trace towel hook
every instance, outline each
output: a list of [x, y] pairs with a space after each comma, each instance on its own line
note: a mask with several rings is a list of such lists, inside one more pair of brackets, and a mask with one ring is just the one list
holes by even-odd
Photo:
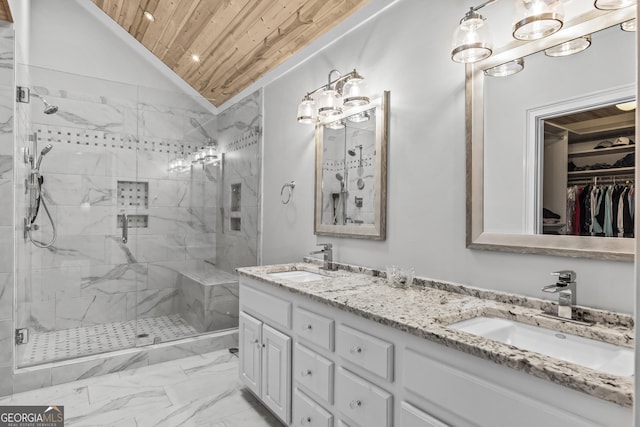
[[[292, 180], [291, 182], [287, 183], [284, 184], [281, 189], [281, 200], [282, 204], [288, 204], [290, 201], [293, 195], [293, 190], [296, 186], [295, 181]], [[288, 189], [288, 191], [285, 195], [285, 189]]]

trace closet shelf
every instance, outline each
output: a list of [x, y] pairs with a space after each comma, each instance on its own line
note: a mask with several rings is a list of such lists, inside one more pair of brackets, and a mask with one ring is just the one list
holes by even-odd
[[583, 157], [596, 156], [608, 154], [629, 153], [634, 152], [635, 148], [635, 145], [626, 145], [622, 146], [612, 147], [607, 148], [597, 149], [593, 149], [571, 152], [567, 153], [569, 158], [574, 157]]
[[568, 172], [569, 179], [573, 178], [590, 177], [612, 176], [615, 175], [630, 175], [635, 173], [635, 167], [624, 167], [620, 168], [598, 169], [594, 170], [572, 171]]

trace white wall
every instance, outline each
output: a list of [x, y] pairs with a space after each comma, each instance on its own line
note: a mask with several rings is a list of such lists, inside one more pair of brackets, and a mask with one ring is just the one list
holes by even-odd
[[[320, 242], [331, 241], [335, 246], [335, 256], [338, 261], [383, 268], [391, 264], [414, 266], [420, 276], [545, 298], [539, 289], [551, 282], [550, 272], [561, 269], [574, 269], [578, 274], [578, 304], [632, 313], [633, 309], [634, 283], [634, 263], [600, 261], [536, 255], [525, 255], [469, 250], [465, 246], [465, 157], [464, 68], [450, 60], [450, 39], [455, 26], [468, 7], [467, 1], [440, 1], [402, 0], [371, 21], [334, 43], [288, 73], [265, 86], [264, 98], [263, 231], [262, 258], [264, 264], [298, 261]], [[314, 172], [313, 128], [295, 122], [296, 107], [304, 93], [324, 83], [329, 69], [349, 70], [355, 67], [367, 78], [370, 88], [376, 91], [391, 89], [391, 113], [388, 170], [388, 217], [387, 240], [383, 242], [317, 237], [313, 234]], [[297, 184], [291, 203], [281, 205], [279, 194], [281, 186], [293, 179]]]
[[11, 9], [14, 15], [18, 44], [16, 55], [17, 63], [123, 83], [185, 93], [200, 100], [200, 104], [214, 114], [217, 110], [123, 29], [89, 0], [10, 0]]

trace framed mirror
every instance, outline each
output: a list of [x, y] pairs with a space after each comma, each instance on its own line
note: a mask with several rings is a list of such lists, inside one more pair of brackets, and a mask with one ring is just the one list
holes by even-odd
[[369, 105], [351, 108], [345, 113], [321, 120], [316, 126], [315, 134], [316, 154], [315, 181], [315, 204], [314, 233], [319, 235], [380, 240], [386, 240], [386, 196], [389, 92], [385, 91], [380, 97], [373, 99]]
[[[546, 38], [526, 43], [513, 42], [485, 60], [466, 66], [467, 190], [467, 248], [619, 260], [633, 260], [634, 240], [628, 233], [605, 234], [590, 224], [586, 231], [569, 228], [566, 220], [572, 218], [568, 193], [571, 186], [603, 183], [599, 177], [607, 175], [609, 185], [624, 183], [634, 185], [635, 168], [619, 162], [625, 159], [635, 161], [635, 145], [624, 147], [597, 147], [602, 142], [615, 143], [619, 137], [635, 142], [635, 111], [615, 117], [599, 118], [603, 111], [614, 110], [616, 105], [636, 101], [636, 33], [622, 31], [620, 24], [635, 18], [635, 6], [613, 11], [591, 10], [568, 22], [561, 31]], [[586, 35], [591, 35], [591, 46], [584, 52], [560, 58], [546, 56], [544, 50]], [[505, 77], [487, 76], [485, 70], [520, 58], [524, 59], [525, 68], [520, 73]], [[570, 137], [580, 134], [587, 125], [606, 122], [625, 122], [619, 128], [602, 126], [593, 135], [582, 135], [580, 140], [572, 141]], [[553, 226], [545, 225], [547, 210], [558, 210], [558, 222]], [[552, 194], [557, 203], [550, 209], [546, 205]], [[598, 167], [608, 168], [601, 171], [570, 169]], [[605, 148], [609, 157], [592, 157], [606, 154], [599, 148]], [[625, 173], [625, 177], [615, 178], [617, 172]]]

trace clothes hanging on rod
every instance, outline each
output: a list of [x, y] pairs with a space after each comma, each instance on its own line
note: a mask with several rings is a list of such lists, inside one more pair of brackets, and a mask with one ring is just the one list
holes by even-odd
[[635, 187], [633, 183], [623, 184], [597, 184], [575, 185], [569, 186], [567, 190], [567, 234], [586, 236], [617, 237], [623, 237], [630, 238], [634, 237], [634, 209]]

